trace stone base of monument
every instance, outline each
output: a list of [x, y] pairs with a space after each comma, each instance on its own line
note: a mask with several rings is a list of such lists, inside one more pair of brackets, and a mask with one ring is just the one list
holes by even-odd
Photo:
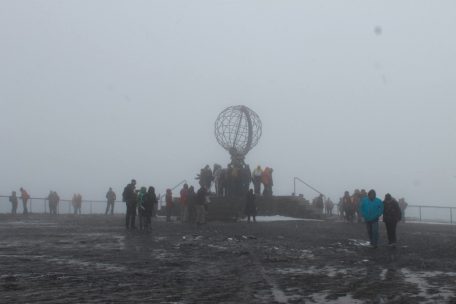
[[[294, 196], [273, 196], [269, 197], [261, 196], [257, 196], [256, 200], [257, 212], [257, 216], [268, 216], [279, 215], [289, 217], [300, 218], [319, 219], [323, 217], [321, 213], [310, 205], [308, 201], [302, 198]], [[207, 205], [207, 220], [210, 221], [218, 220], [225, 221], [235, 221], [245, 217], [245, 207], [246, 199], [243, 197], [219, 197], [211, 196], [210, 201]], [[173, 210], [172, 215], [179, 217], [179, 200], [176, 199]], [[158, 215], [165, 215], [165, 210], [161, 209]]]

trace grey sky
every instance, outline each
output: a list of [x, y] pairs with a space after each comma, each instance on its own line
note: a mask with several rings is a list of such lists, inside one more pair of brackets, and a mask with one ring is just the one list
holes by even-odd
[[[219, 112], [230, 105], [245, 104], [258, 113], [263, 123], [263, 138], [246, 159], [252, 168], [258, 164], [274, 168], [275, 194], [291, 194], [293, 176], [299, 176], [335, 200], [346, 190], [375, 188], [382, 197], [387, 191], [397, 197], [405, 196], [411, 203], [456, 204], [456, 144], [454, 139], [456, 104], [456, 22], [455, 1], [93, 1], [5, 1], [0, 2], [0, 135], [2, 143], [0, 162], [0, 194], [6, 194], [22, 185], [34, 196], [43, 196], [52, 188], [68, 198], [75, 191], [88, 198], [103, 198], [108, 186], [113, 186], [119, 192], [132, 177], [136, 178], [139, 185], [155, 185], [159, 193], [184, 179], [196, 185], [194, 177], [205, 164], [229, 163], [229, 155], [217, 143], [213, 134], [213, 123]], [[298, 191], [310, 198], [314, 194], [300, 185]]]

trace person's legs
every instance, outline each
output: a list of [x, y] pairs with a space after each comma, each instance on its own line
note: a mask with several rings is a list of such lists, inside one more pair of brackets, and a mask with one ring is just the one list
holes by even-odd
[[372, 230], [372, 222], [366, 222], [367, 233], [368, 235], [370, 244], [373, 245]]
[[379, 228], [378, 221], [374, 221], [371, 226], [372, 240], [372, 245], [377, 248], [379, 236], [379, 231], [378, 226]]
[[27, 201], [25, 200], [23, 200], [23, 213], [24, 215], [28, 214], [27, 203]]
[[391, 242], [389, 243], [394, 244], [395, 244], [397, 240], [396, 239], [396, 232], [397, 222], [392, 222], [391, 225]]

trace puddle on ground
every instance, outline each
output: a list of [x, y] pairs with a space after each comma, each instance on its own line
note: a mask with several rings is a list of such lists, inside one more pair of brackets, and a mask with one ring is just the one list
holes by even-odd
[[339, 297], [336, 299], [328, 299], [326, 298], [330, 295], [327, 293], [322, 292], [324, 293], [316, 293], [312, 295], [311, 296], [311, 300], [314, 303], [336, 304], [361, 304], [365, 302], [353, 298], [350, 294], [348, 294], [344, 296]]
[[[455, 293], [452, 289], [455, 287], [450, 282], [446, 281], [448, 285], [436, 284], [430, 283], [428, 279], [433, 278], [438, 276], [443, 277], [456, 277], [456, 273], [452, 272], [428, 271], [423, 271], [415, 272], [405, 268], [400, 269], [405, 281], [412, 284], [416, 286], [418, 290], [418, 296], [422, 297], [426, 299], [423, 303], [438, 303], [435, 301], [444, 302], [455, 297]], [[432, 294], [428, 291], [433, 291]]]
[[[347, 269], [339, 269], [333, 266], [327, 266], [319, 268], [315, 266], [311, 266], [307, 268], [284, 268], [276, 269], [276, 273], [284, 275], [294, 274], [295, 275], [301, 274], [318, 275], [324, 275], [332, 278], [337, 276], [340, 275], [344, 275], [348, 274], [348, 273]], [[351, 273], [355, 270], [351, 269]]]

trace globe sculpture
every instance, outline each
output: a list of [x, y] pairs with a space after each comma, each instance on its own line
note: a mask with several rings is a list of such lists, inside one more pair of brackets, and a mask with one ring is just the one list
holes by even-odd
[[215, 136], [219, 144], [230, 153], [232, 162], [232, 164], [238, 166], [244, 164], [244, 159], [247, 154], [253, 147], [257, 145], [262, 134], [262, 126], [260, 118], [254, 111], [243, 105], [229, 107], [222, 111], [218, 116], [215, 122]]

